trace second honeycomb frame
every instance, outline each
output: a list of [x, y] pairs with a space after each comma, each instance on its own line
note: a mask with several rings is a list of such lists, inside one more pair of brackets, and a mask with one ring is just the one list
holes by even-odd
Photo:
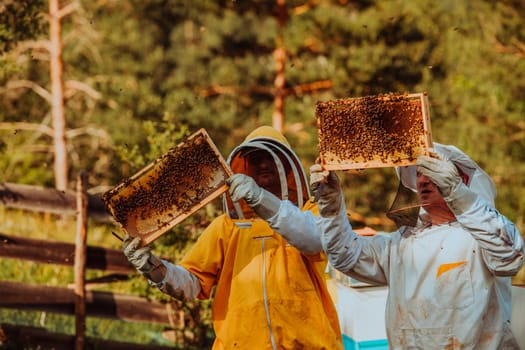
[[418, 155], [424, 154], [428, 155], [432, 144], [432, 136], [427, 92], [421, 93], [388, 94], [318, 102], [316, 108], [316, 119], [318, 131], [319, 151], [319, 158], [324, 168], [328, 170], [344, 170], [414, 165]]

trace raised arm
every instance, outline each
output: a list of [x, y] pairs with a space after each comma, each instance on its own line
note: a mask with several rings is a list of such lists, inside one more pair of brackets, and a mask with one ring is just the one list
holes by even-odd
[[503, 215], [489, 203], [483, 199], [463, 182], [454, 164], [446, 159], [438, 159], [426, 156], [420, 156], [417, 161], [418, 171], [429, 178], [439, 189], [445, 200], [457, 219], [471, 234], [477, 240], [480, 247], [483, 251], [484, 259], [487, 267], [497, 275], [508, 276], [515, 275], [523, 265], [524, 257], [524, 244], [523, 239], [515, 224]]
[[227, 180], [230, 187], [229, 191], [231, 196], [232, 200], [237, 201], [243, 197], [249, 206], [277, 232], [283, 236], [289, 243], [297, 248], [302, 252], [306, 254], [317, 254], [322, 250], [319, 232], [315, 223], [316, 219], [310, 211], [303, 211], [288, 200], [281, 200], [273, 194], [257, 185], [254, 179], [249, 176], [242, 174], [235, 174]]
[[321, 241], [324, 249], [332, 266], [342, 272], [364, 281], [382, 284], [388, 284], [388, 261], [389, 249], [391, 242], [389, 236], [360, 237], [353, 230], [346, 213], [346, 208], [342, 191], [339, 180], [335, 172], [326, 172], [317, 163], [310, 168], [311, 184], [313, 191], [318, 200], [319, 209], [321, 216], [318, 222], [319, 229], [321, 233]]

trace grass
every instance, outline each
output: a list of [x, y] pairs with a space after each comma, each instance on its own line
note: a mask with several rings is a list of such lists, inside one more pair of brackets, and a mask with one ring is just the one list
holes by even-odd
[[[164, 339], [162, 334], [166, 327], [158, 324], [152, 324], [132, 323], [124, 321], [95, 318], [86, 318], [86, 337], [139, 344], [160, 345], [175, 345], [171, 341]], [[9, 324], [44, 328], [50, 332], [68, 335], [75, 335], [75, 321], [74, 316], [51, 313], [39, 311], [28, 311], [5, 309], [0, 309], [0, 322]]]
[[[14, 236], [74, 243], [77, 228], [76, 217], [59, 217], [55, 215], [36, 213], [10, 209], [0, 206], [0, 233]], [[166, 327], [162, 325], [133, 323], [122, 321], [87, 317], [86, 322], [86, 336], [110, 340], [141, 344], [176, 345], [163, 338], [163, 333]], [[0, 280], [31, 283], [49, 286], [65, 287], [74, 282], [73, 267], [35, 263], [28, 261], [0, 258]], [[0, 308], [0, 322], [45, 328], [52, 332], [58, 332], [70, 335], [74, 334], [75, 325], [73, 316], [34, 311], [26, 311]], [[198, 235], [199, 226], [190, 220], [186, 226], [180, 228], [181, 232], [171, 235], [166, 235], [159, 239], [160, 245], [156, 251], [161, 255], [168, 255], [177, 260]], [[148, 286], [145, 280], [138, 276], [128, 281], [117, 282], [96, 287], [97, 290], [143, 296], [159, 300], [170, 299], [157, 290]], [[88, 226], [87, 245], [117, 249], [121, 249], [121, 243], [110, 232], [116, 228], [106, 225], [99, 225], [91, 221]], [[207, 340], [213, 338], [210, 321], [210, 315], [201, 320]], [[525, 267], [512, 281], [517, 285], [525, 285]], [[90, 278], [101, 276], [105, 272], [88, 270], [85, 277]], [[205, 217], [213, 216], [217, 213], [205, 213]], [[204, 312], [209, 312], [209, 305], [204, 307]]]
[[[62, 218], [54, 215], [35, 213], [9, 209], [0, 206], [0, 232], [12, 236], [18, 236], [37, 239], [50, 240], [74, 243], [76, 232], [76, 219], [68, 217]], [[72, 267], [39, 263], [15, 259], [0, 258], [0, 280], [36, 284], [48, 286], [66, 287], [74, 282], [74, 272]], [[86, 336], [118, 341], [122, 341], [143, 344], [156, 344], [165, 345], [173, 343], [163, 338], [161, 333], [166, 329], [165, 325], [132, 323], [118, 320], [93, 318], [87, 317], [86, 322]], [[75, 332], [75, 323], [74, 316], [56, 314], [45, 312], [7, 309], [0, 309], [0, 321], [5, 323], [45, 328], [50, 331], [71, 335]], [[118, 282], [104, 285], [96, 288], [98, 290], [110, 291], [135, 295], [144, 295], [161, 297], [160, 292], [151, 290], [144, 279], [139, 276], [127, 282]], [[87, 241], [88, 245], [119, 249], [121, 243], [111, 235], [111, 227], [89, 223], [88, 228]], [[97, 277], [103, 275], [103, 271], [86, 270], [86, 278]]]

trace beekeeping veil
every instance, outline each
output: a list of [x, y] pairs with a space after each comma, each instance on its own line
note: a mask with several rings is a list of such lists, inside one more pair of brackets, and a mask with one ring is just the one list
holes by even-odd
[[[416, 165], [411, 166], [397, 167], [396, 172], [400, 179], [398, 191], [393, 203], [387, 214], [388, 217], [395, 221], [398, 226], [406, 225], [411, 226], [415, 226], [418, 218], [424, 210], [419, 207], [419, 200], [417, 196], [416, 177]], [[443, 145], [435, 142], [433, 143], [434, 151], [440, 156], [453, 162], [462, 172], [468, 176], [467, 184], [469, 188], [494, 207], [496, 192], [495, 186], [490, 177], [479, 165], [468, 156], [456, 147], [451, 145]]]
[[[255, 151], [263, 151], [268, 152], [273, 160], [279, 174], [280, 186], [280, 199], [285, 199], [289, 200], [301, 209], [310, 196], [306, 173], [299, 159], [284, 136], [272, 127], [267, 126], [263, 126], [256, 129], [247, 136], [243, 143], [236, 147], [228, 157], [227, 162], [234, 173], [247, 173], [248, 164], [247, 155]], [[223, 203], [225, 211], [230, 217], [239, 219], [252, 217], [254, 213], [246, 204], [243, 200], [234, 203], [227, 192], [223, 197]]]

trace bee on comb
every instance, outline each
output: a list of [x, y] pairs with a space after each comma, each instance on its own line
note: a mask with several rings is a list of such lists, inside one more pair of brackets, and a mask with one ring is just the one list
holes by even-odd
[[417, 157], [422, 154], [429, 154], [428, 150], [432, 145], [427, 94], [391, 94], [342, 99], [320, 102], [316, 106], [316, 118], [318, 133], [320, 161], [324, 168], [328, 170], [342, 170], [400, 166], [414, 164]]
[[222, 156], [205, 130], [201, 129], [161, 156], [130, 178], [125, 180], [102, 196], [103, 201], [115, 219], [131, 237], [140, 236], [144, 245], [151, 242], [227, 190], [226, 180], [232, 173]]

